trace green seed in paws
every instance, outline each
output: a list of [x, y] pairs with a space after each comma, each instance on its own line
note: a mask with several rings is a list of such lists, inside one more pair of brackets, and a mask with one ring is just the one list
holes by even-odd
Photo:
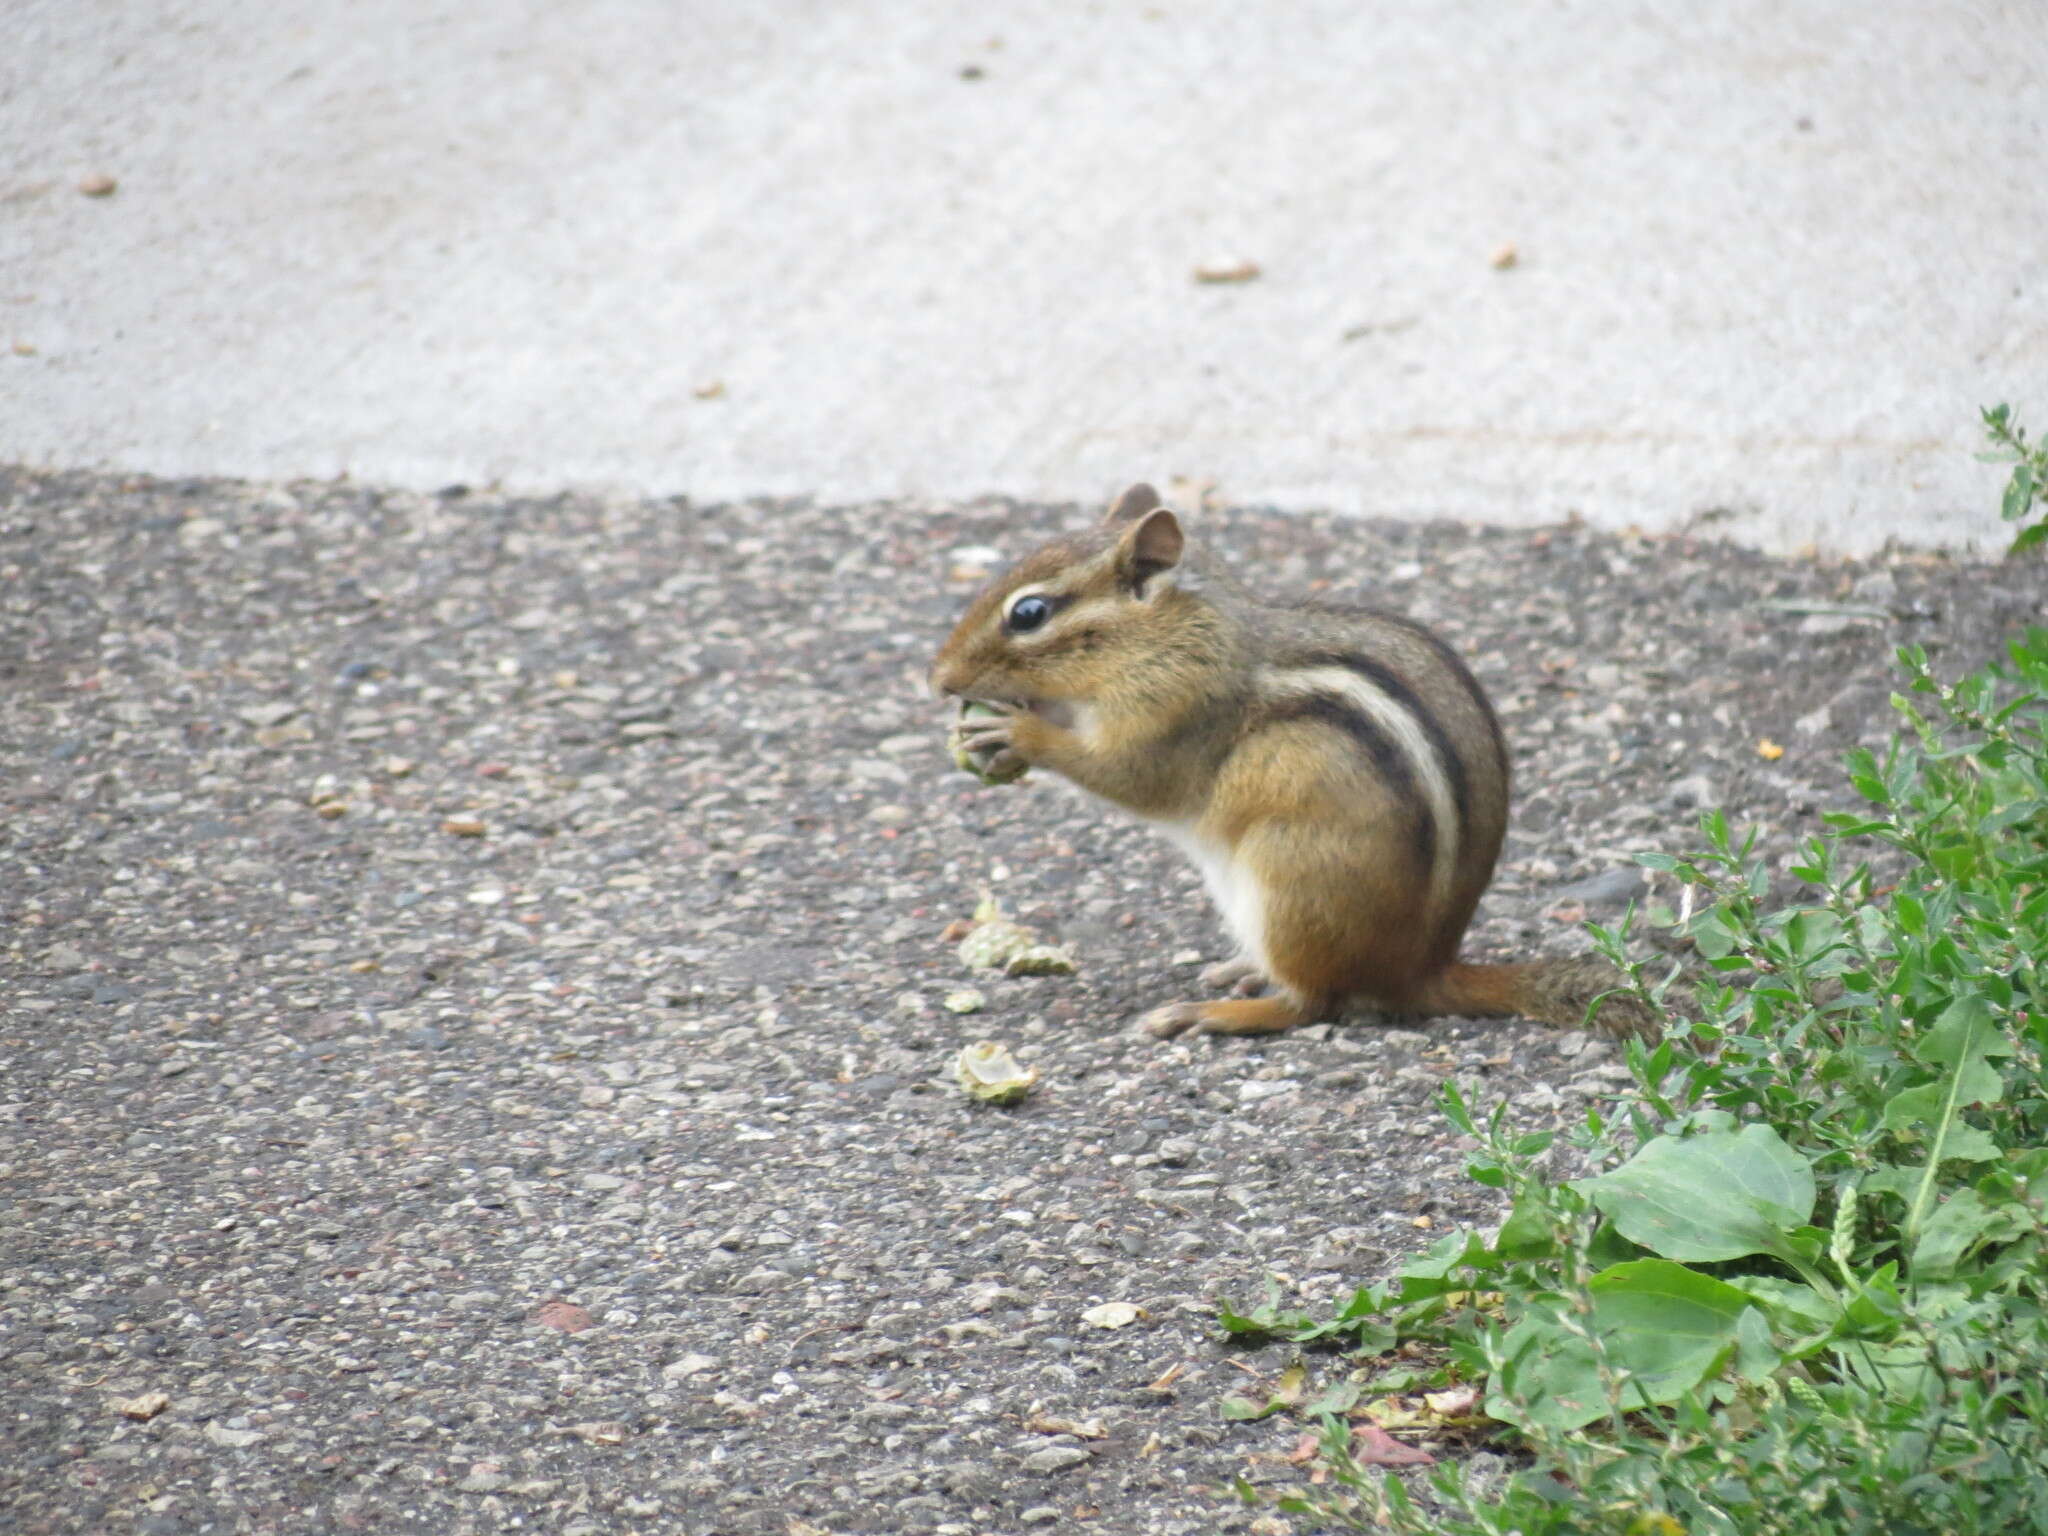
[[957, 767], [973, 775], [985, 785], [1005, 785], [1017, 782], [1027, 773], [1028, 765], [1019, 763], [998, 773], [991, 773], [982, 758], [968, 748], [962, 736], [961, 726], [973, 717], [998, 717], [1002, 712], [987, 705], [972, 701], [963, 701], [948, 738], [951, 755]]

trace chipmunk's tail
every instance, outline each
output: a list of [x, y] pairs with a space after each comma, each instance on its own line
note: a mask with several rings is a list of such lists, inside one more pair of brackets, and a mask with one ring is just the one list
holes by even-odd
[[1627, 987], [1626, 978], [1605, 960], [1594, 955], [1505, 964], [1452, 963], [1405, 1002], [1405, 1008], [1427, 1016], [1524, 1017], [1561, 1029], [1588, 1029], [1610, 1038], [1655, 1041], [1663, 1035], [1659, 1016]]

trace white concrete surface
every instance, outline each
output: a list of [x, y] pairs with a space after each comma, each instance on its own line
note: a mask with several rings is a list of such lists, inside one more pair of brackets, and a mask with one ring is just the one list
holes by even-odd
[[[872, 0], [0, 0], [0, 459], [38, 465], [543, 486], [598, 484], [711, 497], [759, 494], [1100, 497], [1131, 477], [1211, 481], [1229, 499], [1364, 512], [1672, 527], [1719, 507], [1719, 529], [1772, 547], [1995, 540], [1998, 471], [1977, 461], [1976, 406], [2007, 397], [2048, 430], [2048, 14], [2038, 0], [1972, 6], [1872, 0], [1574, 3], [1564, 0], [1317, 0], [943, 6]], [[1196, 286], [1198, 262], [1241, 254], [1264, 271], [1242, 287]], [[119, 179], [104, 199], [76, 190], [94, 172]]]

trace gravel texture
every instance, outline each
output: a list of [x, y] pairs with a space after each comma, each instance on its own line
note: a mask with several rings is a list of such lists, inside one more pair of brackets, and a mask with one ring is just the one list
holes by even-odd
[[[1221, 951], [1195, 877], [1147, 834], [1044, 782], [983, 789], [949, 765], [923, 665], [990, 562], [1085, 514], [1005, 505], [733, 505], [388, 493], [345, 482], [267, 486], [0, 472], [0, 1212], [0, 1525], [19, 1532], [745, 1532], [1272, 1531], [1227, 1485], [1292, 1481], [1293, 1425], [1223, 1423], [1216, 1403], [1286, 1360], [1218, 1342], [1214, 1298], [1252, 1299], [1269, 1271], [1310, 1300], [1336, 1298], [1453, 1223], [1491, 1213], [1430, 1101], [1452, 1074], [1535, 1125], [1577, 1115], [1624, 1074], [1606, 1045], [1519, 1025], [1319, 1026], [1273, 1040], [1153, 1042], [1128, 1026]], [[1635, 887], [1629, 852], [1687, 847], [1701, 803], [1760, 824], [1774, 859], [1841, 800], [1839, 750], [1883, 729], [1890, 646], [1917, 639], [1957, 672], [2043, 609], [2042, 567], [1961, 566], [1924, 554], [1851, 563], [1769, 559], [1705, 541], [1349, 522], [1221, 510], [1193, 517], [1267, 586], [1369, 595], [1442, 626], [1495, 693], [1521, 780], [1504, 866], [1472, 941], [1485, 952], [1564, 950]], [[1077, 976], [970, 973], [941, 934], [986, 888], [1078, 962]], [[971, 1102], [952, 1080], [956, 1051], [995, 1038], [1043, 1079], [1016, 1107]], [[1142, 1309], [1115, 1329], [1086, 1316], [1109, 1300]]]

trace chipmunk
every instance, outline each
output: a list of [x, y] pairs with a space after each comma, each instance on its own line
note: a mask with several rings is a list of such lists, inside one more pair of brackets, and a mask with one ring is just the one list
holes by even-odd
[[1180, 522], [1148, 484], [1126, 489], [1094, 534], [1053, 542], [1027, 555], [972, 601], [930, 671], [935, 690], [962, 702], [955, 738], [993, 776], [1042, 766], [1148, 822], [1190, 856], [1242, 951], [1237, 959], [1203, 972], [1205, 983], [1270, 993], [1166, 1004], [1145, 1015], [1139, 1027], [1164, 1039], [1189, 1031], [1247, 1035], [1282, 1031], [1360, 1004], [1406, 1015], [1523, 1016], [1558, 1027], [1593, 1027], [1608, 1035], [1655, 1037], [1657, 1023], [1612, 967], [1596, 956], [1493, 965], [1460, 961], [1458, 946], [1493, 872], [1507, 818], [1511, 766], [1497, 720], [1477, 680], [1444, 641], [1415, 621], [1366, 608], [1263, 603], [1186, 542]]

